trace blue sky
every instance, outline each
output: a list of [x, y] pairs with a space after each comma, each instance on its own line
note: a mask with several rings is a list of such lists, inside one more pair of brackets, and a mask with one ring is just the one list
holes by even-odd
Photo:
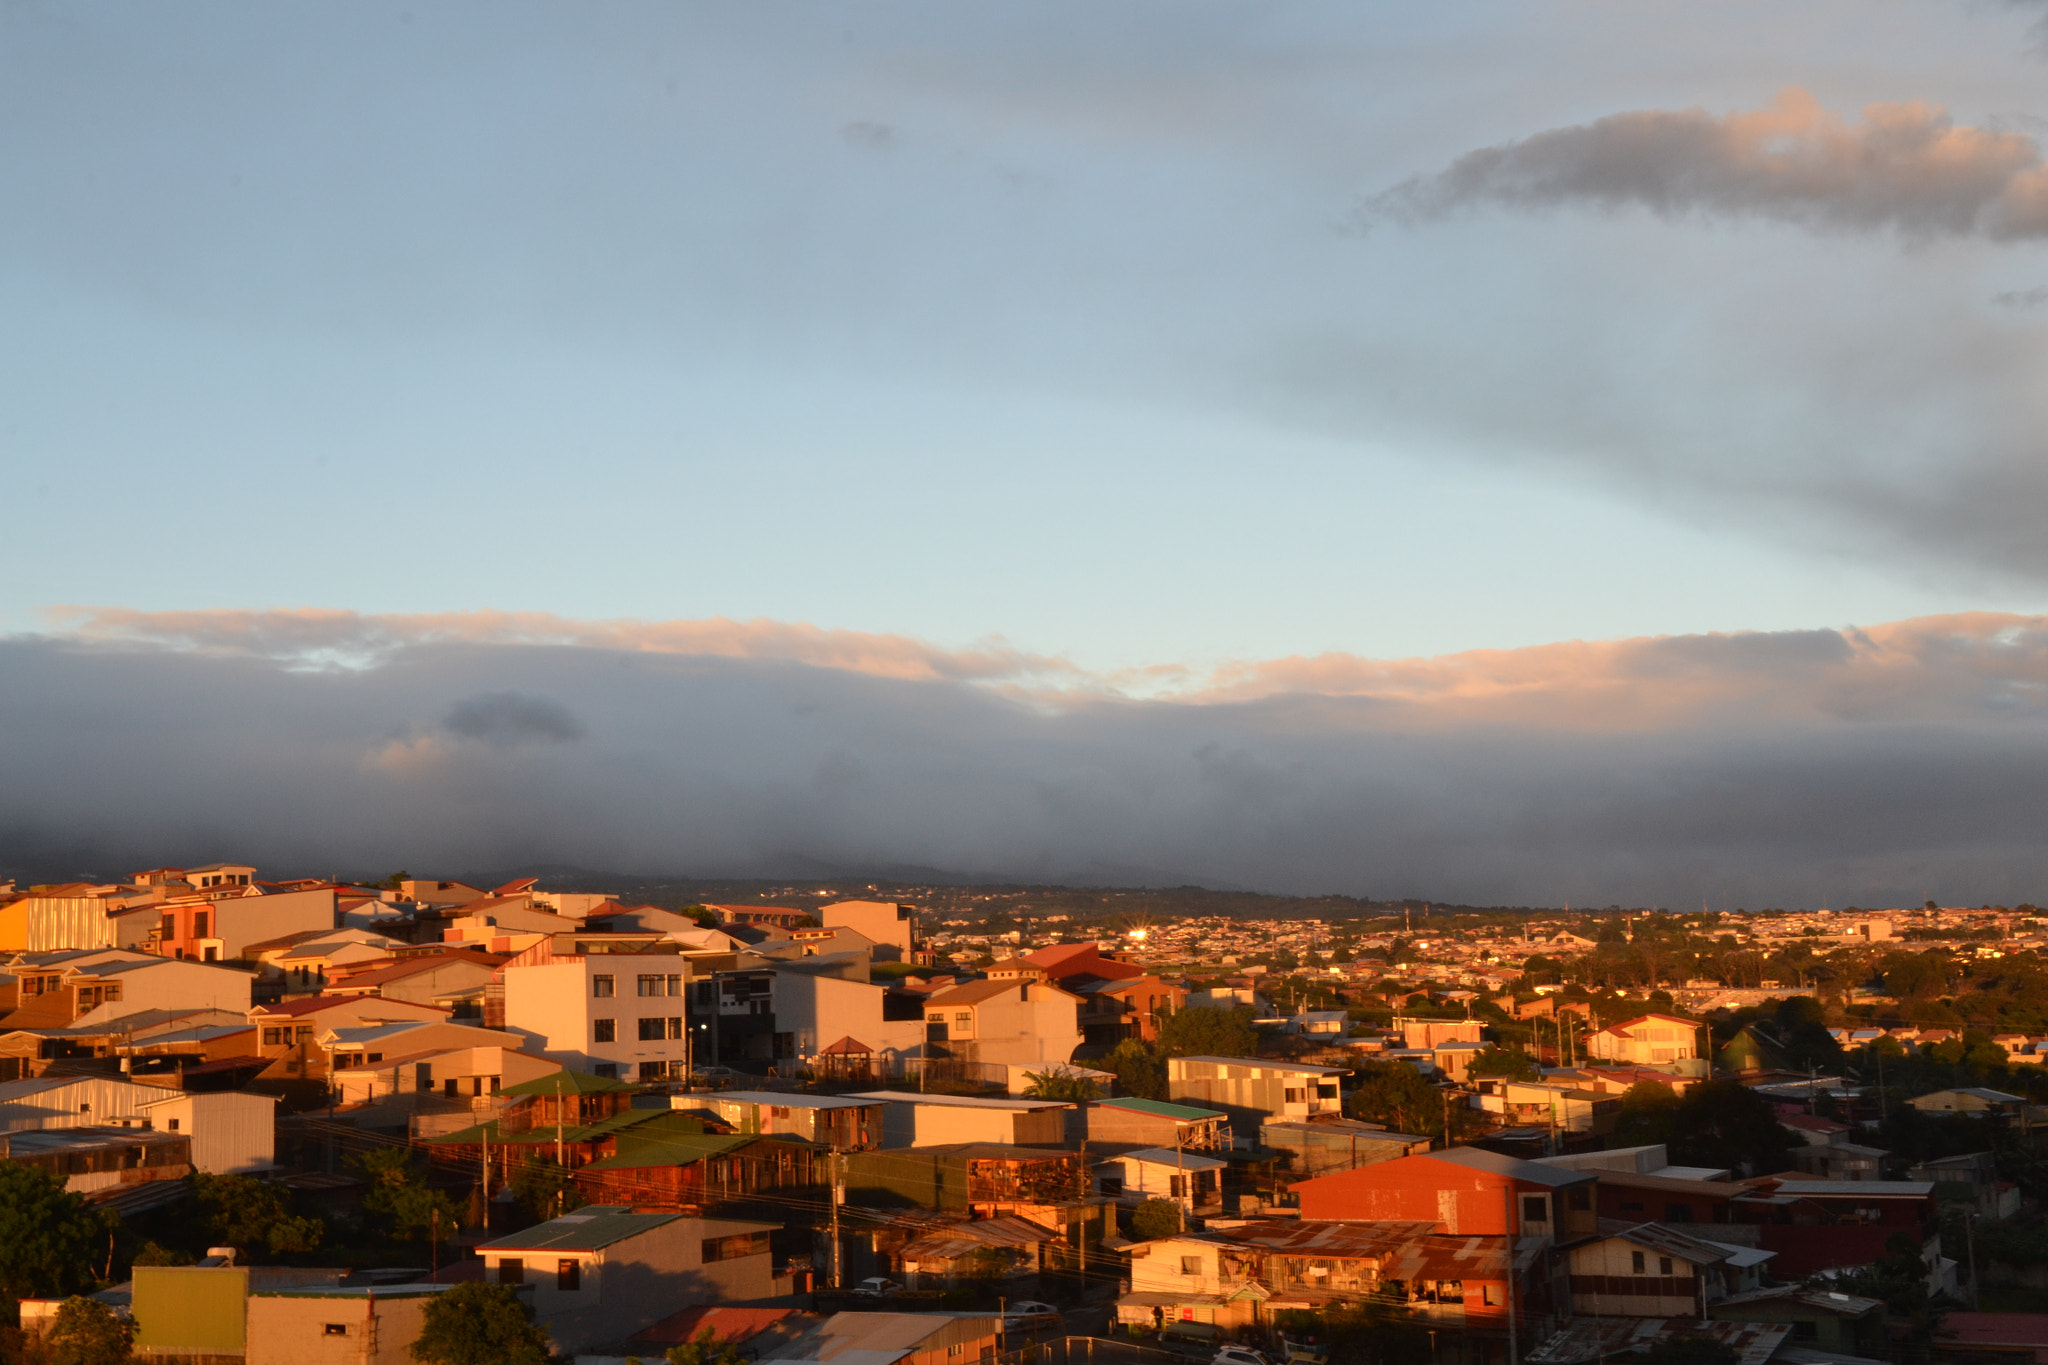
[[1846, 120], [1871, 102], [1933, 101], [1963, 126], [2032, 132], [2047, 109], [2028, 8], [1993, 4], [1635, 5], [1588, 3], [1421, 6], [705, 6], [11, 6], [0, 20], [0, 501], [13, 509], [0, 630], [35, 630], [58, 603], [160, 610], [317, 606], [383, 612], [534, 608], [576, 618], [773, 618], [964, 644], [991, 636], [1100, 667], [1346, 651], [1383, 658], [1625, 635], [1866, 623], [1961, 608], [2039, 609], [2045, 568], [2028, 549], [2044, 309], [1993, 302], [2048, 282], [2040, 241], [1801, 224], [1724, 206], [1676, 216], [1598, 203], [1478, 206], [1361, 231], [1361, 204], [1474, 150], [1632, 110], [1754, 111], [1794, 85]]

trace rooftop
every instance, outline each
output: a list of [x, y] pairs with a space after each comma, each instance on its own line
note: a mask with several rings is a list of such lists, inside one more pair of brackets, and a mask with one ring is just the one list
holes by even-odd
[[1094, 1102], [1095, 1106], [1121, 1109], [1186, 1122], [1227, 1118], [1222, 1112], [1184, 1105], [1133, 1097], [1118, 1097]]
[[479, 1252], [529, 1250], [597, 1250], [645, 1233], [678, 1219], [682, 1215], [667, 1213], [639, 1213], [622, 1206], [593, 1205], [516, 1233], [481, 1244]]

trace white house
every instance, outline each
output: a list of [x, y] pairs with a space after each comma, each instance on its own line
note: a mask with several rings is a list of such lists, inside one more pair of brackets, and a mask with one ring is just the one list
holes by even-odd
[[874, 944], [874, 959], [880, 961], [912, 961], [919, 942], [914, 907], [885, 901], [839, 901], [820, 908], [820, 923], [828, 928], [845, 927], [859, 933]]
[[276, 1097], [240, 1091], [172, 1092], [162, 1098], [143, 1101], [138, 1107], [156, 1131], [190, 1136], [193, 1168], [208, 1174], [247, 1174], [270, 1170], [275, 1164], [275, 1123]]
[[1638, 1065], [1657, 1065], [1697, 1059], [1700, 1033], [1705, 1026], [1679, 1016], [1651, 1014], [1613, 1024], [1585, 1036], [1588, 1057]]
[[976, 1063], [1026, 1065], [1040, 1070], [1067, 1064], [1084, 1039], [1079, 1017], [1084, 998], [1049, 983], [1043, 968], [1016, 959], [991, 968], [989, 979], [966, 982], [935, 993], [925, 1001], [926, 1039], [934, 1054]]
[[649, 1080], [688, 1074], [690, 1051], [685, 993], [690, 963], [674, 952], [559, 953], [545, 941], [529, 952], [534, 961], [515, 960], [503, 969], [506, 1028], [531, 1052], [537, 1052], [572, 1070], [625, 1080]]
[[1098, 1164], [1093, 1173], [1098, 1194], [1131, 1205], [1155, 1198], [1175, 1203], [1189, 1216], [1222, 1211], [1221, 1181], [1228, 1162], [1197, 1153], [1160, 1148], [1134, 1150]]
[[1004, 1099], [891, 1091], [855, 1093], [845, 1098], [887, 1104], [881, 1145], [890, 1148], [924, 1147], [963, 1142], [977, 1142], [1024, 1146], [1064, 1146], [1066, 1112], [1074, 1106], [1061, 1102], [1021, 1099]]

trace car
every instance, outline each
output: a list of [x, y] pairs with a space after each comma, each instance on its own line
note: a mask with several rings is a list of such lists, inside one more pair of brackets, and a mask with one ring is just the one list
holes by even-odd
[[1225, 1345], [1219, 1348], [1211, 1358], [1211, 1365], [1272, 1365], [1267, 1357], [1257, 1350], [1240, 1346]]
[[695, 1069], [690, 1075], [690, 1084], [697, 1086], [727, 1087], [742, 1079], [741, 1073], [722, 1066], [704, 1066]]
[[1003, 1313], [1003, 1331], [1008, 1332], [1039, 1330], [1062, 1326], [1065, 1320], [1059, 1309], [1043, 1302], [1025, 1300], [1008, 1304]]
[[884, 1277], [869, 1277], [859, 1282], [851, 1291], [854, 1295], [866, 1297], [882, 1297], [900, 1290], [902, 1285]]

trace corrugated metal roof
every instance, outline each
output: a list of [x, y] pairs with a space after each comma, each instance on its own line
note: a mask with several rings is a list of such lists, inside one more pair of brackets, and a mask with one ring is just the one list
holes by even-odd
[[479, 1252], [525, 1250], [596, 1250], [647, 1232], [676, 1220], [682, 1215], [663, 1213], [638, 1213], [624, 1206], [594, 1205], [517, 1233], [482, 1244], [478, 1247]]
[[1135, 1097], [1118, 1097], [1094, 1102], [1094, 1107], [1109, 1107], [1187, 1122], [1228, 1117], [1223, 1112]]

